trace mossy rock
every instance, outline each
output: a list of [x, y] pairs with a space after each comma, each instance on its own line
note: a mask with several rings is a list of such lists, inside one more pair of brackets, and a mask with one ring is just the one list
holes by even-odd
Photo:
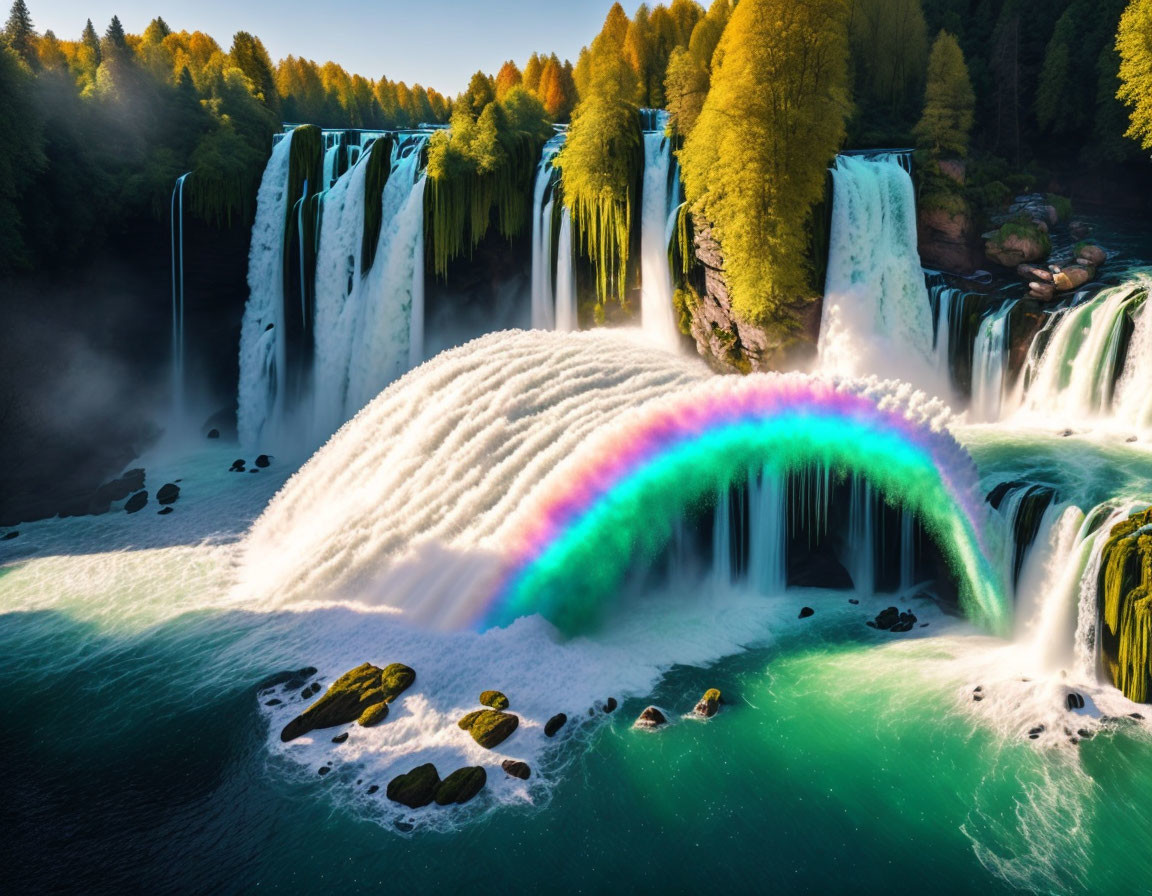
[[440, 783], [435, 792], [434, 799], [438, 805], [463, 804], [474, 798], [485, 785], [487, 777], [484, 767], [465, 767], [455, 771], [448, 776]]
[[700, 701], [695, 705], [695, 713], [706, 718], [714, 716], [718, 710], [721, 702], [721, 692], [717, 689], [709, 689], [704, 694]]
[[1152, 703], [1152, 508], [1134, 515], [1113, 527], [1103, 550], [1098, 583], [1098, 614], [1100, 621], [1100, 647], [1105, 666], [1113, 683], [1132, 701]]
[[385, 720], [388, 714], [388, 702], [379, 702], [367, 707], [357, 720], [358, 724], [363, 727], [371, 727]]
[[427, 763], [395, 778], [387, 785], [386, 795], [388, 799], [414, 809], [429, 805], [435, 797], [442, 783], [434, 764]]
[[460, 728], [469, 732], [477, 743], [488, 749], [492, 749], [507, 739], [518, 728], [519, 720], [516, 715], [489, 709], [475, 711], [466, 715], [457, 723]]
[[[366, 662], [341, 676], [331, 685], [323, 696], [285, 726], [281, 734], [281, 741], [288, 742], [313, 730], [346, 724], [362, 719], [369, 708], [390, 702], [411, 685], [415, 678], [414, 670], [397, 662], [383, 669]], [[383, 714], [373, 720], [379, 722]]]
[[496, 710], [503, 710], [508, 708], [510, 704], [508, 699], [502, 692], [494, 690], [486, 690], [480, 696], [479, 702], [484, 705]]

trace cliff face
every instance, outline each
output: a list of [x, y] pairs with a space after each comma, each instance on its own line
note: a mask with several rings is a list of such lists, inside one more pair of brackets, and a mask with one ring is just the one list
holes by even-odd
[[702, 222], [696, 225], [694, 237], [695, 255], [703, 271], [702, 289], [688, 289], [685, 304], [690, 320], [691, 335], [701, 356], [715, 369], [721, 372], [741, 372], [792, 369], [803, 366], [814, 357], [819, 333], [821, 301], [801, 301], [783, 311], [778, 322], [761, 325], [743, 320], [733, 310], [729, 289], [725, 278], [723, 253], [709, 225]]
[[1113, 527], [1103, 553], [1098, 585], [1098, 611], [1100, 627], [1100, 647], [1104, 666], [1113, 682], [1131, 701], [1152, 702], [1152, 570], [1152, 509], [1137, 514]]

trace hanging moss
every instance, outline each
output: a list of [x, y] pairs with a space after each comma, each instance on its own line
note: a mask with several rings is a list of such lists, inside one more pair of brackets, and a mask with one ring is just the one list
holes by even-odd
[[643, 141], [639, 115], [635, 107], [606, 101], [599, 106], [591, 106], [576, 117], [565, 145], [554, 163], [561, 169], [564, 202], [571, 215], [580, 250], [592, 263], [599, 306], [598, 317], [602, 316], [602, 306], [612, 296], [624, 305], [632, 231], [633, 208], [639, 201], [644, 162]]
[[1152, 507], [1114, 526], [1103, 551], [1098, 587], [1100, 642], [1103, 662], [1113, 682], [1131, 700], [1145, 702], [1152, 700], [1152, 553]]
[[291, 217], [297, 201], [304, 195], [305, 182], [307, 185], [309, 194], [319, 191], [323, 177], [323, 136], [320, 128], [313, 125], [303, 125], [294, 129], [291, 136], [286, 216]]
[[395, 136], [388, 134], [374, 140], [368, 151], [368, 159], [363, 163], [367, 166], [365, 174], [364, 221], [361, 254], [361, 272], [366, 273], [373, 265], [377, 249], [382, 223], [382, 204], [383, 192], [391, 172], [391, 160], [395, 145]]

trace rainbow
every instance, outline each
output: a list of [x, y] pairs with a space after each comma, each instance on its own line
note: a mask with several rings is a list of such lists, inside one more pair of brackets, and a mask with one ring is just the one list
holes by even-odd
[[694, 502], [709, 501], [718, 491], [763, 466], [780, 474], [820, 463], [836, 475], [861, 474], [891, 503], [914, 511], [950, 562], [961, 586], [961, 605], [970, 618], [999, 634], [1007, 633], [1010, 613], [977, 525], [986, 518], [974, 463], [945, 427], [910, 405], [907, 392], [865, 381], [841, 382], [798, 375], [756, 375], [742, 378], [724, 377], [644, 406], [607, 428], [553, 472], [510, 525], [501, 576], [474, 621], [481, 628], [505, 625], [522, 616], [540, 613], [568, 634], [584, 631], [596, 623], [637, 555], [666, 546], [675, 517]]

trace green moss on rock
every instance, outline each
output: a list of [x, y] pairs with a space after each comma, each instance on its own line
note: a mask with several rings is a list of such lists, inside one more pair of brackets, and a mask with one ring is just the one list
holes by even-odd
[[715, 715], [721, 702], [721, 692], [717, 689], [709, 689], [704, 694], [700, 701], [695, 705], [695, 713], [706, 718], [709, 718]]
[[507, 709], [510, 704], [508, 699], [502, 692], [494, 690], [486, 690], [480, 696], [479, 702], [484, 705], [493, 709], [500, 710]]
[[1104, 547], [1098, 584], [1098, 605], [1101, 651], [1105, 666], [1113, 682], [1131, 701], [1152, 702], [1152, 570], [1152, 507], [1114, 526]]
[[465, 767], [455, 771], [448, 776], [440, 783], [435, 792], [434, 799], [437, 804], [443, 806], [454, 804], [463, 804], [475, 797], [486, 784], [487, 776], [484, 767]]
[[388, 704], [385, 702], [379, 702], [367, 707], [357, 720], [359, 725], [363, 727], [371, 727], [385, 720], [388, 714]]
[[[411, 685], [415, 678], [415, 672], [403, 664], [395, 663], [381, 669], [369, 663], [364, 663], [341, 676], [331, 685], [323, 696], [285, 726], [281, 734], [281, 741], [288, 742], [313, 730], [351, 723], [362, 719], [370, 708], [390, 702]], [[369, 724], [381, 721], [386, 712], [378, 714]]]
[[414, 809], [429, 805], [434, 799], [441, 784], [437, 770], [433, 764], [427, 763], [395, 778], [387, 785], [386, 794], [388, 799]]
[[517, 716], [496, 710], [489, 709], [475, 711], [466, 715], [457, 723], [460, 728], [469, 732], [477, 743], [488, 749], [492, 749], [508, 738], [518, 728], [519, 720]]
[[382, 206], [383, 192], [390, 175], [392, 154], [395, 146], [395, 138], [391, 135], [383, 135], [375, 140], [369, 148], [364, 181], [364, 222], [361, 251], [361, 272], [365, 273], [371, 268], [374, 262], [382, 226]]

